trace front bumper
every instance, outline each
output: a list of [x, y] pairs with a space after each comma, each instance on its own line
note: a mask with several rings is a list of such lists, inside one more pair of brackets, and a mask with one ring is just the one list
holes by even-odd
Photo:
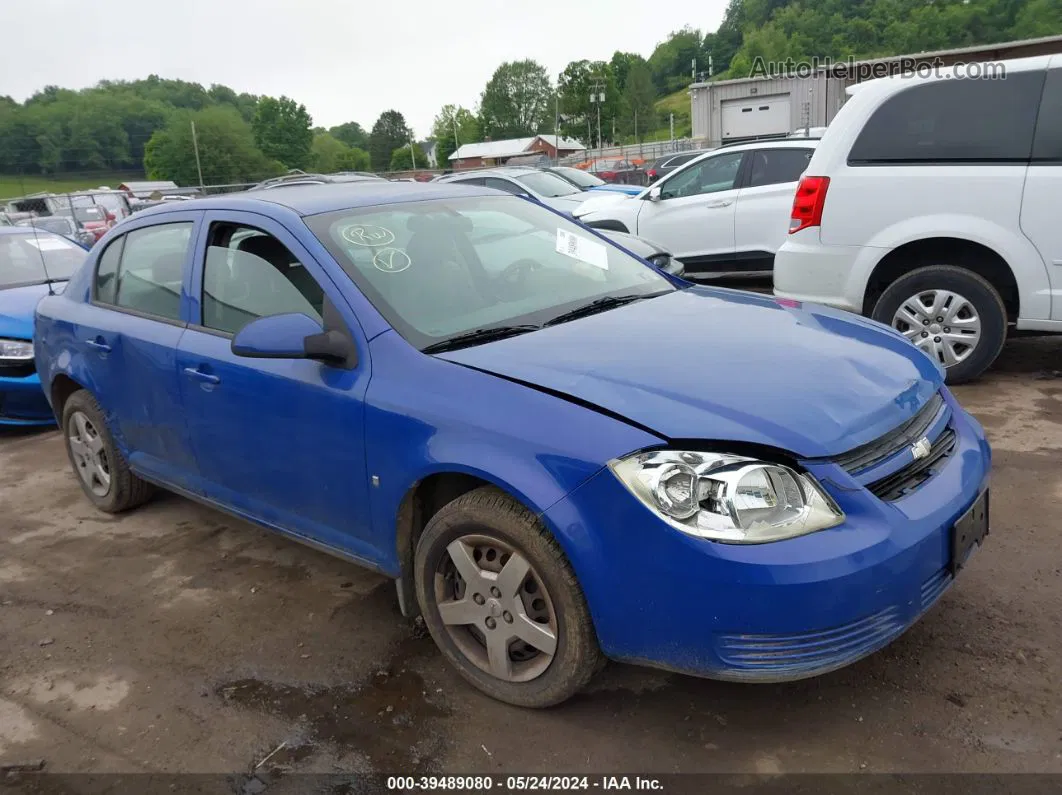
[[846, 521], [840, 526], [790, 540], [759, 545], [727, 545], [690, 537], [667, 526], [632, 496], [606, 469], [547, 511], [544, 517], [563, 540], [589, 604], [603, 652], [612, 658], [714, 678], [747, 681], [780, 681], [809, 677], [840, 668], [883, 647], [910, 627], [950, 585], [950, 528], [987, 486], [991, 453], [978, 422], [953, 404], [957, 445], [954, 453], [931, 480], [897, 502], [884, 502], [852, 482], [838, 465], [818, 463], [808, 467], [845, 511]]
[[34, 372], [27, 375], [8, 376], [0, 374], [0, 425], [19, 426], [51, 425], [56, 421], [44, 394], [38, 374]]

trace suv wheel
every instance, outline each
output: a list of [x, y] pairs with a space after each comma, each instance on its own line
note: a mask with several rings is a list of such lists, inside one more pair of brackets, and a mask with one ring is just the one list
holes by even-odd
[[564, 701], [587, 684], [602, 660], [586, 601], [570, 567], [558, 545], [531, 512], [496, 488], [483, 487], [461, 496], [438, 511], [428, 523], [416, 547], [414, 572], [417, 595], [428, 630], [446, 658], [471, 684], [492, 697], [522, 707], [545, 707]]
[[956, 384], [976, 379], [994, 362], [1003, 347], [1007, 331], [1007, 315], [1001, 296], [987, 280], [972, 271], [949, 265], [933, 265], [912, 271], [891, 284], [877, 301], [872, 314], [875, 320], [892, 326], [946, 369], [948, 384]]
[[69, 458], [84, 492], [97, 508], [108, 513], [118, 513], [140, 505], [152, 495], [151, 485], [135, 476], [115, 444], [101, 409], [91, 394], [83, 389], [70, 396], [63, 407], [62, 424], [64, 439]]

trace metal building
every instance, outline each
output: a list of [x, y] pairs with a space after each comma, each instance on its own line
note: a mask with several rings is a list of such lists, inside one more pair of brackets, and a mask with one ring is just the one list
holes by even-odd
[[822, 69], [802, 75], [697, 82], [690, 85], [692, 137], [704, 146], [717, 146], [725, 142], [782, 136], [807, 127], [824, 127], [830, 122], [847, 99], [846, 89], [852, 84], [889, 71], [910, 71], [929, 65], [949, 66], [956, 63], [996, 61], [1062, 52], [1062, 35], [1043, 38], [841, 64], [833, 70]]

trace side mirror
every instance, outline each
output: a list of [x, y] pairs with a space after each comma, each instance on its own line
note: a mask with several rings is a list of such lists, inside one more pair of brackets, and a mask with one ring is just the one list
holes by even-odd
[[660, 187], [656, 186], [651, 188], [647, 196], [648, 200], [656, 202], [661, 200], [662, 196], [662, 192]]
[[234, 337], [231, 343], [231, 350], [235, 355], [248, 358], [311, 359], [350, 369], [357, 363], [356, 349], [349, 337], [338, 331], [324, 331], [319, 323], [306, 315], [297, 312], [260, 318], [247, 324]]

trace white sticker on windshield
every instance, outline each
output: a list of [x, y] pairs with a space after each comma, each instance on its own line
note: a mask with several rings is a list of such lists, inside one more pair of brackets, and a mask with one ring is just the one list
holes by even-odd
[[604, 270], [608, 270], [608, 252], [604, 244], [582, 237], [558, 228], [557, 232], [556, 247], [557, 252]]
[[44, 236], [34, 238], [29, 238], [26, 242], [42, 251], [51, 250], [67, 250], [73, 247], [73, 245], [62, 240]]

